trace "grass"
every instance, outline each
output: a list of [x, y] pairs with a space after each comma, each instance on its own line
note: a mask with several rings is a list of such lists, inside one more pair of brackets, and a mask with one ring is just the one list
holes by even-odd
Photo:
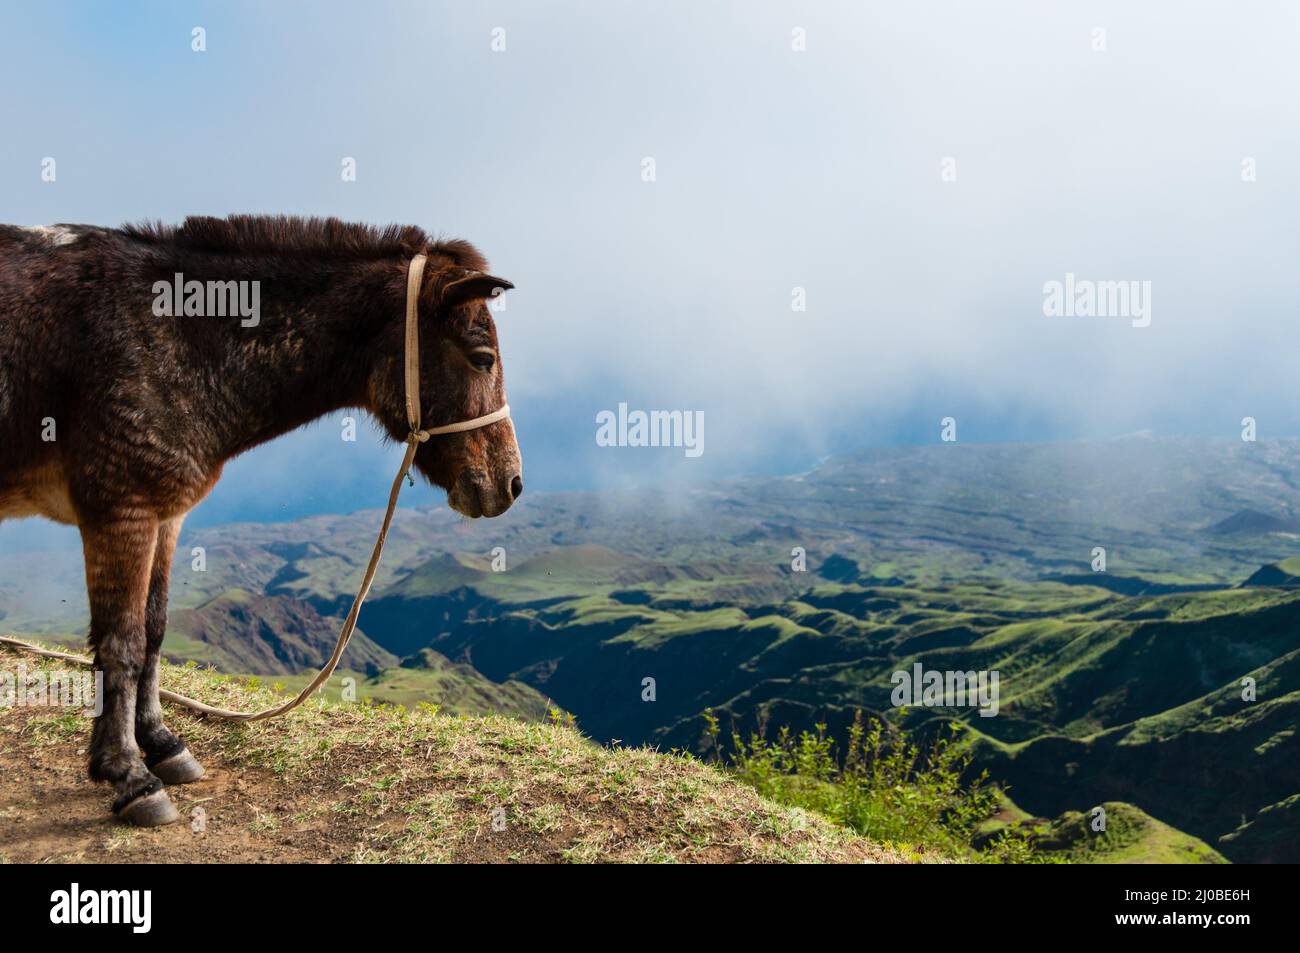
[[1049, 823], [1031, 822], [1023, 826], [1035, 850], [1048, 851], [1070, 862], [1116, 864], [1146, 863], [1151, 864], [1225, 864], [1227, 859], [1203, 842], [1150, 817], [1134, 806], [1123, 802], [1106, 802], [1099, 806], [1105, 813], [1105, 830], [1095, 830], [1094, 812], [1068, 811]]
[[[201, 719], [169, 705], [168, 720], [215, 775], [238, 778], [237, 790], [208, 781], [177, 790], [177, 798], [195, 797], [211, 817], [209, 856], [240, 817], [230, 851], [263, 851], [273, 844], [276, 857], [305, 851], [310, 859], [381, 863], [454, 861], [891, 862], [940, 859], [935, 854], [884, 847], [813, 814], [773, 802], [723, 772], [692, 757], [643, 748], [601, 747], [566, 725], [528, 723], [502, 716], [454, 717], [425, 708], [329, 703], [317, 698], [282, 718], [254, 724]], [[0, 720], [0, 747], [6, 772], [39, 756], [69, 765], [59, 770], [77, 774], [76, 743], [89, 726], [47, 709], [9, 709]], [[264, 707], [277, 698], [269, 689], [193, 666], [163, 666], [162, 686], [216, 705], [246, 710]], [[190, 837], [177, 827], [145, 834], [142, 848], [168, 843], [165, 837]], [[135, 848], [130, 837], [111, 848], [127, 858]], [[242, 815], [236, 796], [250, 800]]]
[[[927, 744], [916, 743], [875, 718], [864, 720], [859, 711], [849, 729], [841, 756], [823, 723], [796, 736], [782, 727], [771, 741], [754, 732], [747, 740], [734, 737], [726, 760], [731, 773], [775, 800], [829, 817], [840, 824], [878, 842], [897, 845], [922, 844], [930, 850], [974, 861], [1023, 862], [1046, 859], [1034, 853], [1018, 828], [1006, 827], [976, 844], [976, 836], [1002, 806], [1001, 791], [987, 783], [986, 775], [963, 781], [971, 763], [970, 755], [955, 743], [964, 729], [956, 724]], [[718, 749], [719, 723], [712, 713], [705, 713], [714, 748]]]
[[1277, 568], [1288, 575], [1300, 577], [1300, 557], [1290, 557], [1277, 563]]
[[[951, 735], [939, 735], [926, 745], [890, 732], [884, 722], [857, 718], [850, 728], [842, 757], [822, 725], [797, 737], [783, 728], [772, 742], [753, 734], [748, 741], [735, 739], [727, 763], [732, 774], [776, 801], [818, 813], [875, 841], [906, 849], [907, 844], [923, 844], [931, 852], [981, 863], [1224, 864], [1227, 859], [1200, 840], [1153, 818], [1132, 804], [1110, 801], [1087, 812], [1067, 811], [1054, 819], [1036, 818], [1021, 809], [983, 774], [970, 779], [970, 751], [956, 743], [968, 729], [953, 723]], [[717, 741], [718, 721], [710, 719], [712, 737]]]

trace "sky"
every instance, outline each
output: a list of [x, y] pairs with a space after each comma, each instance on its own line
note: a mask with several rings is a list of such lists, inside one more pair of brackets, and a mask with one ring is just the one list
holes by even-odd
[[[516, 287], [496, 321], [529, 489], [670, 486], [749, 472], [799, 472], [827, 453], [872, 446], [937, 442], [946, 416], [964, 441], [1044, 441], [1134, 432], [1236, 438], [1244, 415], [1256, 417], [1261, 439], [1300, 433], [1296, 400], [1300, 163], [1300, 6], [1283, 2], [1185, 3], [745, 2], [111, 3], [7, 4], [0, 10], [1, 220], [18, 225], [178, 220], [189, 214], [279, 212], [409, 224], [473, 241]], [[368, 428], [353, 445], [340, 442], [338, 421], [328, 419], [234, 460], [192, 526], [379, 506], [400, 455]], [[596, 415], [625, 402], [632, 409], [702, 412], [705, 450], [598, 446]], [[1149, 326], [1122, 315], [1044, 315], [1044, 284], [1070, 276], [1148, 288]], [[0, 546], [37, 531], [27, 522], [0, 526]], [[403, 502], [429, 504], [443, 495], [422, 485]], [[57, 159], [57, 181], [41, 181], [43, 158]], [[356, 159], [356, 181], [341, 180], [343, 158]], [[192, 49], [194, 27], [203, 28], [206, 50]]]

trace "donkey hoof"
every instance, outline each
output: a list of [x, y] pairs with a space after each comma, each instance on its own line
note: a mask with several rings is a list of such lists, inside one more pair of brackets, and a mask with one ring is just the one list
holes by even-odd
[[121, 820], [138, 827], [154, 827], [168, 825], [178, 821], [182, 818], [165, 791], [161, 789], [152, 793], [142, 795], [115, 810], [115, 814]]
[[183, 747], [180, 751], [155, 764], [149, 766], [152, 773], [167, 785], [178, 785], [196, 781], [204, 777], [205, 771], [199, 761], [187, 749]]

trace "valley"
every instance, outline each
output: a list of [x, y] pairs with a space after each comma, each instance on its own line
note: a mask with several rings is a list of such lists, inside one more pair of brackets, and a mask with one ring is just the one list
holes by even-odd
[[[958, 720], [976, 764], [1007, 789], [1010, 807], [1082, 859], [1102, 859], [1070, 833], [1096, 805], [1113, 804], [1119, 827], [1110, 857], [1296, 862], [1300, 852], [1300, 442], [1221, 443], [1134, 436], [1111, 441], [1048, 445], [950, 445], [882, 450], [835, 458], [800, 476], [739, 479], [678, 492], [533, 494], [499, 521], [464, 522], [443, 510], [401, 511], [357, 635], [327, 692], [341, 697], [345, 677], [359, 699], [540, 721], [559, 709], [596, 742], [706, 752], [706, 711], [721, 719], [723, 738], [825, 724], [834, 735], [862, 710], [918, 735]], [[292, 690], [326, 657], [363, 569], [377, 512], [220, 527], [185, 534], [175, 568], [167, 654]], [[85, 624], [84, 590], [66, 553], [0, 555], [0, 629], [72, 641]], [[982, 718], [980, 707], [894, 706], [894, 673], [917, 667], [942, 672], [999, 672], [996, 716]], [[1106, 572], [1093, 571], [1095, 548], [1106, 551]], [[193, 547], [203, 547], [205, 569], [194, 570]]]

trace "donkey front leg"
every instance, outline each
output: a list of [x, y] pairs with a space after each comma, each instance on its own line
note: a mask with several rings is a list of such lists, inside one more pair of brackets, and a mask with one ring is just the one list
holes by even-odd
[[92, 779], [110, 782], [117, 793], [112, 810], [120, 819], [142, 826], [157, 826], [181, 819], [163, 788], [163, 783], [146, 768], [136, 744], [135, 719], [137, 696], [146, 653], [146, 607], [159, 527], [156, 518], [133, 514], [81, 527], [91, 616], [89, 641], [97, 668], [103, 672], [103, 708], [94, 725], [89, 755], [89, 772]]
[[159, 665], [161, 645], [166, 632], [168, 591], [172, 560], [183, 517], [160, 523], [153, 560], [145, 615], [145, 652], [142, 672], [139, 679], [135, 715], [135, 738], [143, 754], [146, 766], [166, 785], [195, 782], [204, 776], [204, 770], [182, 740], [169, 730], [164, 723], [159, 697]]

